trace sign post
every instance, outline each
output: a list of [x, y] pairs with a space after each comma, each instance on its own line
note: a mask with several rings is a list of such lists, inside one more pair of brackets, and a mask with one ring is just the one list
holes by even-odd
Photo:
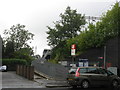
[[71, 47], [71, 55], [74, 56], [75, 54], [76, 49], [76, 45], [74, 43]]
[[74, 58], [76, 50], [76, 45], [74, 44], [72, 45], [71, 46], [71, 50], [72, 62], [74, 65]]

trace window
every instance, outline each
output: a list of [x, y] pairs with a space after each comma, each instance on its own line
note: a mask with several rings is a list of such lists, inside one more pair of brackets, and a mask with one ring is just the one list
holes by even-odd
[[115, 75], [113, 73], [108, 70], [106, 70], [107, 74], [110, 75]]
[[95, 71], [97, 69], [95, 68], [88, 68], [88, 72]]
[[105, 70], [103, 69], [98, 69], [100, 74], [107, 74]]
[[79, 74], [80, 73], [96, 73], [96, 68], [80, 68]]
[[87, 69], [85, 68], [80, 68], [79, 74], [80, 73], [86, 73], [87, 71]]

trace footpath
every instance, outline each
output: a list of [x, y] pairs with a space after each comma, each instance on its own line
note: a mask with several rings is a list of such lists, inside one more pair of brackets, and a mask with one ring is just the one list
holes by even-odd
[[34, 76], [34, 80], [32, 81], [33, 80], [29, 80], [23, 77], [16, 74], [16, 72], [9, 71], [7, 72], [0, 72], [1, 75], [2, 73], [2, 86], [1, 84], [2, 88], [46, 88], [61, 87], [68, 87], [68, 86], [67, 82], [62, 80], [63, 81], [59, 80], [51, 80], [40, 76], [35, 74]]
[[9, 72], [0, 72], [1, 73], [2, 73], [2, 88], [46, 88], [44, 86], [38, 85], [40, 84], [34, 81], [30, 80], [29, 80], [16, 74], [16, 72], [8, 71]]
[[40, 76], [36, 75], [35, 74], [34, 79], [35, 81], [39, 83], [39, 84], [48, 88], [61, 87], [69, 87], [69, 84], [68, 86], [67, 81], [63, 80], [57, 80], [44, 78]]

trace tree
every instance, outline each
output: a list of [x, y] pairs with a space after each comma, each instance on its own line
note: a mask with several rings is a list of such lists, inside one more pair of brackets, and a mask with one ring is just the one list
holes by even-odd
[[55, 24], [54, 28], [52, 28], [48, 26], [49, 31], [47, 32], [48, 36], [47, 38], [48, 40], [48, 45], [52, 47], [52, 56], [53, 58], [58, 60], [62, 60], [67, 56], [68, 56], [69, 51], [68, 53], [67, 49], [68, 50], [66, 46], [67, 45], [66, 42], [67, 39], [73, 38], [77, 36], [78, 36], [81, 31], [82, 24], [83, 26], [86, 22], [85, 21], [84, 15], [82, 15], [78, 13], [77, 14], [77, 10], [73, 10], [69, 7], [68, 6], [63, 14], [61, 12], [60, 16], [61, 20], [55, 22], [54, 24]]
[[25, 59], [28, 63], [29, 65], [33, 59], [34, 52], [33, 51], [31, 47], [26, 47], [28, 48], [22, 48], [17, 51], [14, 52], [14, 58], [19, 59]]
[[3, 44], [4, 48], [4, 53], [3, 51], [4, 55], [3, 55], [4, 57], [2, 58], [9, 58], [9, 59], [13, 58], [20, 59], [25, 59], [30, 65], [30, 62], [34, 59], [33, 57], [34, 53], [32, 49], [28, 44], [28, 41], [33, 40], [33, 38], [34, 34], [31, 33], [27, 30], [25, 30], [25, 25], [16, 24], [18, 25], [15, 26], [14, 24], [9, 30], [5, 30], [4, 33], [6, 37], [4, 37], [4, 46]]
[[[100, 30], [104, 32], [105, 41], [106, 40], [107, 40], [116, 36], [120, 35], [120, 27], [119, 29], [120, 21], [120, 10], [119, 3], [116, 3], [112, 8], [111, 10], [108, 10], [106, 14], [102, 16], [104, 17], [101, 18], [101, 20], [100, 24], [95, 27], [99, 27], [101, 24], [102, 26], [102, 30]], [[96, 28], [98, 29], [100, 28]]]
[[[3, 42], [2, 44], [3, 41], [1, 35], [0, 36], [0, 59], [2, 58], [3, 46]], [[1, 62], [0, 61], [0, 63], [1, 63]]]
[[55, 26], [56, 27], [52, 28], [48, 26], [49, 31], [47, 32], [48, 36], [48, 38], [47, 36], [48, 41], [49, 44], [47, 44], [54, 47], [56, 46], [62, 42], [70, 38], [73, 38], [79, 35], [79, 33], [81, 30], [81, 26], [85, 24], [85, 20], [84, 16], [80, 15], [82, 14], [77, 13], [77, 11], [75, 10], [71, 10], [71, 8], [69, 7], [67, 7], [63, 15], [61, 12], [60, 16], [61, 20], [57, 21], [53, 24], [55, 24]]
[[26, 43], [30, 40], [33, 39], [34, 34], [31, 33], [27, 30], [25, 30], [25, 25], [16, 24], [18, 25], [15, 26], [14, 24], [9, 30], [5, 30], [4, 32], [5, 36], [7, 36], [5, 39], [6, 42], [10, 42], [9, 41], [14, 43], [14, 50], [16, 51], [23, 47], [27, 47], [30, 46]]
[[75, 44], [77, 44], [78, 50], [79, 55], [82, 52], [86, 51], [91, 48], [96, 48], [101, 47], [110, 39], [116, 37], [120, 35], [120, 27], [119, 29], [120, 21], [120, 6], [119, 8], [118, 3], [116, 3], [111, 10], [108, 10], [107, 13], [102, 16], [100, 21], [98, 22], [94, 25], [93, 24], [89, 24], [88, 28], [87, 29], [87, 30], [81, 32], [80, 35], [74, 38], [70, 39], [67, 40], [67, 46], [70, 47], [70, 45], [74, 43]]
[[4, 58], [13, 58], [14, 56], [14, 43], [10, 41], [8, 41], [5, 46], [6, 46], [4, 49]]

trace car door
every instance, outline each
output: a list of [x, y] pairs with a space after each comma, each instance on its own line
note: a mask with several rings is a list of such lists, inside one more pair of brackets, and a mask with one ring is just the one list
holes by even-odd
[[87, 74], [86, 74], [89, 79], [91, 83], [91, 85], [94, 85], [95, 86], [100, 84], [100, 79], [98, 70], [94, 68], [88, 68], [88, 70]]
[[99, 76], [98, 74], [99, 78], [100, 85], [107, 85], [109, 80], [108, 77], [108, 75], [104, 69], [98, 69]]
[[89, 79], [91, 82], [91, 84], [95, 86], [95, 85], [99, 86], [102, 85], [106, 85], [108, 82], [108, 76], [106, 72], [102, 69], [98, 69], [97, 67], [97, 69], [93, 69], [89, 68], [88, 70], [88, 74], [87, 75]]

